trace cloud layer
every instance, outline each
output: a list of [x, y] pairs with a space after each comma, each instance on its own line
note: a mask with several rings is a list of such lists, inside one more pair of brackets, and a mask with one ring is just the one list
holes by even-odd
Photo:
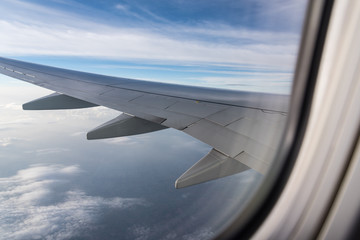
[[[195, 25], [189, 25], [166, 21], [145, 9], [142, 9], [143, 14], [147, 14], [153, 18], [143, 19], [135, 24], [136, 18], [141, 16], [131, 11], [126, 6], [118, 4], [113, 7], [117, 10], [121, 11], [123, 15], [130, 16], [134, 19], [131, 25], [103, 23], [95, 18], [91, 18], [72, 12], [21, 1], [6, 2], [2, 7], [12, 9], [12, 14], [4, 13], [0, 19], [0, 30], [5, 33], [0, 40], [0, 53], [15, 55], [39, 55], [82, 56], [121, 59], [135, 59], [144, 61], [181, 62], [198, 62], [236, 64], [248, 64], [265, 65], [275, 67], [288, 68], [293, 66], [299, 38], [298, 33], [282, 31], [274, 32], [267, 30], [260, 30], [229, 25], [219, 22], [200, 21]], [[109, 13], [107, 17], [112, 17]]]
[[0, 178], [0, 239], [67, 239], [71, 237], [75, 237], [87, 231], [95, 228], [96, 219], [104, 208], [126, 209], [133, 206], [143, 206], [147, 204], [143, 199], [117, 197], [113, 198], [106, 198], [94, 196], [89, 196], [82, 190], [68, 188], [68, 179], [83, 172], [77, 165], [68, 166], [56, 165], [34, 165], [26, 169], [18, 171], [16, 175], [5, 178]]
[[[236, 30], [232, 29], [222, 30], [195, 28], [177, 28], [177, 33], [173, 34], [167, 29], [161, 33], [153, 33], [143, 29], [127, 29], [103, 26], [90, 31], [85, 27], [73, 28], [61, 26], [57, 27], [52, 25], [32, 26], [22, 23], [6, 21], [0, 21], [0, 27], [6, 34], [0, 40], [0, 53], [8, 55], [39, 55], [62, 56], [74, 56], [108, 58], [120, 60], [138, 60], [150, 62], [155, 61], [165, 63], [169, 61], [176, 63], [184, 62], [191, 63], [200, 62], [205, 63], [240, 64], [251, 64], [278, 67], [282, 69], [292, 67], [294, 63], [297, 46], [296, 35], [292, 34], [281, 34], [274, 37], [271, 33], [253, 32], [249, 30]], [[236, 41], [250, 41], [253, 37], [262, 41], [240, 46], [223, 42], [209, 42], [204, 40], [205, 36], [211, 39], [220, 35], [225, 39], [232, 39], [234, 34]], [[201, 36], [200, 40], [194, 37], [186, 39], [176, 37], [180, 35], [188, 35], [192, 32]], [[290, 43], [285, 39], [292, 39]], [[90, 26], [90, 23], [83, 23]]]
[[[147, 80], [168, 81], [184, 84], [251, 91], [282, 93], [289, 93], [299, 44], [301, 25], [305, 7], [305, 1], [260, 0], [252, 1], [230, 2], [214, 1], [210, 4], [194, 1], [169, 2], [165, 1], [151, 4], [145, 1], [100, 3], [94, 6], [89, 2], [85, 4], [78, 1], [51, 1], [41, 4], [19, 0], [12, 1], [6, 0], [1, 5], [0, 28], [3, 33], [0, 39], [0, 55], [9, 57], [38, 56], [76, 58], [111, 61], [118, 66], [125, 66], [123, 70], [114, 73], [123, 77], [140, 78]], [[88, 66], [84, 71], [98, 71], [92, 66]], [[112, 70], [107, 72], [102, 69], [100, 73], [113, 74]]]

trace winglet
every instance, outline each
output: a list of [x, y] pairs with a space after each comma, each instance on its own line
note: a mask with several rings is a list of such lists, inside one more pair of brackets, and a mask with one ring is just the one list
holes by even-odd
[[128, 136], [145, 133], [161, 130], [168, 127], [146, 120], [123, 113], [117, 117], [103, 124], [87, 133], [87, 138], [88, 140], [109, 138], [125, 136]]
[[234, 159], [229, 157], [214, 149], [212, 149], [209, 153], [195, 164], [177, 179], [175, 183], [175, 188], [181, 188], [186, 187], [208, 181], [235, 174], [250, 169], [246, 165]]
[[27, 103], [23, 104], [23, 109], [26, 110], [48, 110], [67, 109], [71, 109], [86, 108], [90, 107], [99, 106], [98, 105], [78, 99], [64, 94], [57, 93], [53, 93], [44, 97], [31, 101]]

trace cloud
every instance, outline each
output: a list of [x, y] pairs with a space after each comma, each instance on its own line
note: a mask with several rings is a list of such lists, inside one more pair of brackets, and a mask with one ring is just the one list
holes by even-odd
[[[196, 230], [196, 231], [189, 233], [185, 230], [186, 234], [177, 233], [168, 229], [166, 235], [162, 233], [161, 236], [164, 236], [160, 239], [165, 240], [174, 240], [178, 239], [185, 240], [202, 240], [213, 239], [215, 235], [213, 231], [210, 228], [204, 227], [201, 228]], [[159, 230], [157, 226], [152, 227], [139, 225], [134, 225], [128, 229], [128, 233], [132, 238], [133, 239], [138, 240], [142, 240], [155, 239], [159, 237]]]
[[206, 228], [202, 228], [193, 233], [185, 235], [182, 239], [187, 240], [201, 240], [210, 239], [214, 238], [215, 234], [210, 230], [212, 229]]
[[106, 139], [101, 140], [105, 143], [115, 145], [127, 145], [125, 146], [135, 145], [139, 146], [141, 144], [145, 141], [152, 137], [149, 136], [150, 133], [146, 133], [148, 134], [140, 134], [127, 137], [118, 137]]
[[[13, 115], [9, 115], [11, 114], [4, 116], [4, 121], [0, 121], [0, 130], [9, 130], [22, 125], [26, 126], [35, 122], [36, 119], [22, 115], [17, 115], [16, 118], [17, 119], [10, 118], [14, 116]], [[9, 111], [2, 111], [2, 114], [9, 113]], [[6, 121], [6, 118], [9, 119], [9, 121]], [[11, 122], [10, 120], [11, 119]]]
[[27, 151], [27, 153], [36, 153], [38, 155], [56, 154], [57, 154], [61, 153], [66, 152], [71, 150], [67, 148], [63, 148], [57, 147], [55, 148], [49, 148], [39, 149], [32, 151]]
[[2, 137], [4, 138], [0, 138], [0, 146], [5, 147], [6, 147], [13, 144], [17, 142], [24, 141], [26, 140], [14, 137]]
[[128, 9], [125, 5], [121, 4], [116, 4], [115, 7], [117, 10], [126, 11]]
[[152, 228], [148, 227], [136, 225], [129, 229], [130, 233], [134, 238], [136, 240], [145, 240], [149, 239], [151, 231], [151, 229]]
[[17, 110], [23, 109], [21, 108], [23, 107], [19, 104], [13, 103], [10, 103], [6, 104], [0, 104], [0, 108], [6, 109]]
[[133, 138], [129, 137], [119, 137], [115, 138], [101, 140], [104, 142], [109, 144], [122, 145], [133, 145], [138, 144]]
[[303, 18], [298, 16], [303, 16], [308, 2], [305, 0], [274, 0], [270, 1], [266, 0], [253, 0], [258, 7], [256, 10], [257, 14], [261, 15], [263, 19], [270, 20], [263, 24], [266, 25], [279, 25], [285, 27], [291, 31], [295, 32], [299, 30], [299, 28], [302, 24]]
[[[225, 88], [241, 88], [241, 90], [273, 93], [290, 94], [291, 91], [293, 74], [289, 73], [274, 73], [270, 72], [268, 73], [254, 73], [236, 74], [228, 76], [217, 77], [213, 76], [200, 77], [199, 80], [206, 84], [210, 87]], [[238, 80], [241, 79], [241, 81]]]
[[81, 136], [85, 136], [87, 132], [83, 131], [78, 131], [80, 132], [75, 132], [71, 134], [71, 136], [76, 137]]
[[[40, 4], [17, 0], [12, 2], [7, 0], [1, 5], [4, 13], [0, 17], [0, 29], [7, 33], [0, 38], [0, 55], [12, 57], [21, 56], [29, 56], [66, 57], [73, 60], [80, 56], [82, 62], [101, 61], [105, 65], [99, 70], [103, 74], [151, 80], [220, 88], [279, 93], [289, 93], [300, 39], [300, 29], [305, 3], [293, 1], [286, 2], [276, 0], [270, 2], [259, 0], [255, 3], [225, 3], [215, 2], [209, 7], [213, 9], [217, 5], [228, 7], [235, 5], [234, 10], [257, 5], [247, 16], [203, 18], [201, 14], [190, 19], [187, 14], [184, 19], [180, 18], [182, 10], [174, 10], [177, 16], [169, 16], [163, 12], [164, 6], [156, 8], [150, 4], [124, 3], [106, 5], [96, 8], [92, 5], [72, 1], [53, 4]], [[280, 86], [267, 84], [285, 71], [287, 83]], [[188, 3], [184, 5], [179, 2], [164, 5], [183, 8], [194, 6], [199, 10], [202, 3]], [[239, 74], [244, 71], [258, 72], [257, 77], [264, 82], [256, 82], [252, 75]], [[93, 64], [81, 70], [88, 71], [99, 71]], [[250, 18], [241, 25], [233, 23], [246, 18]], [[257, 23], [245, 24], [253, 18]], [[243, 81], [254, 83], [254, 88]], [[221, 84], [231, 81], [237, 84]], [[111, 63], [117, 66], [112, 67]], [[264, 26], [264, 28], [254, 26]]]
[[[0, 54], [5, 55], [39, 55], [62, 56], [76, 56], [106, 58], [121, 60], [152, 61], [183, 63], [199, 62], [206, 63], [241, 64], [263, 65], [282, 68], [286, 67], [292, 69], [295, 59], [298, 40], [298, 34], [282, 32], [274, 33], [270, 31], [261, 31], [243, 28], [235, 28], [231, 26], [217, 23], [204, 23], [197, 26], [190, 26], [175, 24], [152, 23], [152, 28], [147, 25], [130, 26], [113, 26], [89, 20], [79, 15], [29, 3], [17, 2], [15, 6], [9, 5], [25, 12], [26, 8], [34, 10], [22, 15], [18, 15], [15, 21], [12, 16], [4, 15], [0, 18], [0, 27], [6, 34], [0, 38]], [[115, 5], [119, 10], [126, 10], [124, 5]], [[33, 13], [44, 13], [33, 15]]]
[[[1, 54], [22, 55], [77, 56], [107, 58], [121, 60], [133, 60], [152, 61], [152, 60], [164, 62], [170, 61], [175, 62], [190, 62], [250, 64], [265, 65], [276, 67], [292, 67], [296, 50], [296, 45], [259, 44], [245, 45], [241, 47], [222, 43], [211, 43], [201, 40], [194, 40], [174, 39], [169, 35], [150, 33], [143, 29], [125, 29], [115, 28], [105, 31], [94, 30], [90, 32], [89, 30], [78, 28], [58, 28], [51, 26], [46, 26], [37, 27], [16, 23], [0, 21], [0, 27], [8, 34], [0, 39], [1, 48], [0, 49]], [[259, 38], [264, 39], [266, 35]], [[38, 39], [42, 39], [41, 43]]]
[[68, 187], [68, 179], [74, 176], [81, 174], [82, 170], [76, 165], [69, 166], [55, 165], [33, 165], [26, 169], [18, 171], [16, 175], [5, 178], [0, 178], [0, 239], [67, 239], [72, 238], [92, 229], [96, 228], [96, 220], [103, 208], [127, 209], [133, 206], [143, 206], [147, 204], [144, 200], [135, 198], [106, 198], [95, 196], [88, 196], [84, 191], [77, 189], [72, 189]]
[[70, 119], [79, 120], [87, 120], [91, 119], [95, 120], [104, 118], [109, 119], [114, 118], [122, 113], [102, 106], [98, 106], [100, 107], [86, 108], [82, 109], [78, 109], [64, 110], [64, 118], [67, 119], [72, 118]]
[[[61, 121], [68, 121], [91, 120], [99, 121], [104, 120], [109, 120], [117, 116], [122, 113], [105, 107], [100, 106], [100, 107], [87, 108], [81, 109], [59, 110], [55, 111], [41, 112], [41, 116], [46, 116], [47, 122], [50, 123]], [[36, 112], [40, 114], [40, 111]], [[58, 114], [59, 111], [62, 114]]]

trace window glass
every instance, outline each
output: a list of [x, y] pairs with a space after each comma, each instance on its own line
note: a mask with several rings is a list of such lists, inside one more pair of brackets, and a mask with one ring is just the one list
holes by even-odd
[[[242, 210], [263, 179], [274, 158], [285, 122], [306, 5], [306, 1], [257, 0], [233, 1], [216, 0], [210, 1], [113, 1], [56, 1], [20, 1], [3, 1], [0, 7], [0, 55], [4, 57], [74, 70], [128, 78], [220, 89], [224, 89], [221, 96], [231, 101], [234, 92], [227, 94], [226, 90], [246, 92], [246, 96], [236, 108], [228, 102], [222, 114], [205, 118], [212, 123], [220, 125], [241, 138], [225, 135], [223, 146], [211, 127], [209, 136], [203, 131], [199, 136], [189, 130], [184, 132], [170, 128], [165, 130], [139, 135], [90, 141], [86, 140], [86, 132], [118, 116], [118, 111], [102, 107], [74, 110], [40, 111], [22, 111], [21, 104], [53, 92], [0, 74], [0, 207], [0, 235], [5, 239], [47, 238], [52, 239], [211, 239], [227, 226]], [[233, 175], [179, 189], [174, 188], [175, 180], [213, 148], [209, 142], [216, 142], [217, 153], [228, 155], [246, 165], [249, 169]]]

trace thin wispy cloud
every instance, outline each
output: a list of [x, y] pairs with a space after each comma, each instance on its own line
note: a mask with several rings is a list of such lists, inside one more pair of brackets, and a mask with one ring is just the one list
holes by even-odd
[[133, 237], [134, 240], [146, 240], [150, 239], [151, 229], [150, 227], [141, 226], [137, 225], [136, 225], [132, 227], [127, 231], [129, 231], [129, 235]]
[[145, 141], [147, 141], [152, 138], [151, 135], [155, 133], [148, 133], [146, 134], [140, 134], [127, 137], [126, 136], [113, 138], [105, 139], [102, 140], [103, 142], [108, 144], [123, 145], [127, 146], [134, 145], [139, 145], [143, 143]]
[[[18, 116], [21, 118], [9, 121], [0, 121], [0, 129], [7, 129], [12, 128], [16, 126], [24, 125], [28, 125], [34, 122], [36, 120], [33, 118], [27, 117], [23, 115]], [[22, 118], [20, 117], [24, 116], [24, 118]], [[8, 115], [7, 118], [9, 118]]]
[[6, 147], [15, 143], [18, 143], [20, 141], [24, 141], [24, 140], [19, 138], [13, 137], [2, 137], [4, 138], [0, 138], [0, 146], [2, 147]]
[[0, 104], [0, 110], [1, 108], [6, 109], [19, 110], [23, 108], [20, 106], [22, 105], [18, 104], [11, 102], [13, 103], [4, 104]]
[[117, 10], [126, 11], [127, 9], [127, 7], [125, 5], [121, 4], [116, 4], [115, 7]]
[[269, 21], [268, 23], [264, 23], [264, 25], [269, 24], [277, 24], [281, 25], [285, 24], [288, 31], [297, 32], [299, 27], [302, 24], [303, 18], [298, 16], [304, 14], [308, 1], [292, 0], [282, 1], [284, 0], [274, 0], [270, 1], [266, 0], [251, 0], [259, 7], [255, 11], [263, 16], [268, 19], [272, 19], [274, 21]]
[[202, 228], [193, 233], [185, 235], [182, 239], [187, 240], [193, 240], [204, 239], [202, 240], [208, 239], [212, 239], [216, 236], [215, 235], [211, 230], [210, 228]]
[[[243, 75], [224, 77], [225, 76], [219, 77], [202, 77], [198, 80], [205, 82], [208, 86], [215, 87], [222, 87], [226, 86], [229, 88], [240, 88], [247, 91], [254, 91], [265, 92], [280, 93], [285, 94], [290, 92], [292, 84], [291, 83], [292, 78], [292, 74], [282, 73], [269, 73], [265, 74], [246, 74], [246, 77]], [[239, 78], [242, 78], [243, 80], [239, 82]]]
[[[291, 75], [294, 69], [299, 40], [299, 34], [301, 23], [301, 15], [304, 10], [304, 3], [296, 1], [268, 1], [259, 0], [255, 3], [248, 1], [238, 3], [234, 2], [225, 4], [215, 1], [204, 6], [196, 2], [184, 2], [162, 3], [157, 8], [147, 2], [115, 3], [103, 4], [102, 9], [76, 1], [63, 2], [59, 1], [41, 4], [21, 0], [11, 1], [6, 0], [2, 5], [4, 12], [0, 17], [0, 30], [5, 33], [0, 39], [0, 55], [14, 57], [21, 56], [43, 56], [96, 59], [115, 61], [117, 66], [123, 66], [124, 71], [117, 71], [121, 76], [156, 81], [168, 81], [178, 83], [214, 87], [229, 88], [229, 85], [222, 85], [220, 80], [217, 85], [203, 79], [222, 77], [228, 82], [232, 79], [232, 89], [289, 93], [292, 79], [287, 77], [288, 85], [275, 88], [244, 87], [243, 82], [252, 78], [247, 75], [234, 75], [234, 71], [244, 71], [257, 69], [258, 74], [270, 69], [273, 73], [286, 71]], [[254, 4], [258, 6], [251, 14], [241, 11]], [[191, 19], [182, 9], [190, 9], [193, 14]], [[175, 69], [174, 66], [192, 66], [187, 69]], [[263, 77], [264, 81], [271, 80], [270, 73]], [[249, 19], [243, 18], [244, 13]], [[222, 66], [222, 71], [216, 68]], [[229, 7], [236, 10], [229, 11]], [[165, 11], [166, 6], [170, 12]], [[236, 16], [231, 14], [237, 12]]]
[[89, 196], [84, 191], [77, 189], [73, 189], [68, 186], [68, 179], [84, 172], [76, 165], [69, 166], [57, 165], [33, 165], [26, 169], [18, 171], [16, 175], [5, 178], [0, 178], [0, 239], [66, 239], [73, 238], [80, 235], [84, 236], [84, 232], [96, 228], [96, 220], [102, 209], [107, 208], [120, 209], [128, 209], [134, 206], [146, 206], [147, 204], [144, 200], [136, 198], [106, 198], [95, 196]]
[[125, 145], [134, 145], [139, 143], [132, 138], [130, 137], [119, 137], [117, 138], [106, 139], [102, 140], [103, 142], [108, 144]]
[[[294, 62], [294, 54], [296, 51], [296, 45], [279, 45], [251, 44], [240, 48], [234, 45], [218, 43], [208, 43], [200, 40], [186, 41], [173, 39], [172, 37], [153, 33], [149, 33], [145, 30], [112, 29], [107, 32], [93, 30], [92, 33], [85, 29], [77, 28], [78, 29], [55, 28], [52, 26], [30, 27], [24, 24], [5, 22], [1, 21], [0, 28], [10, 34], [0, 39], [0, 53], [10, 55], [39, 55], [62, 56], [80, 56], [108, 58], [120, 60], [138, 60], [164, 62], [168, 61], [179, 62], [191, 62], [245, 64], [250, 64], [263, 65], [283, 68], [286, 66], [291, 67]], [[37, 40], [41, 38], [41, 43]], [[53, 46], [57, 46], [56, 50]]]
[[[6, 34], [0, 40], [0, 54], [24, 55], [80, 56], [149, 61], [159, 61], [221, 63], [265, 65], [275, 67], [292, 67], [297, 48], [298, 34], [282, 32], [275, 34], [269, 31], [262, 31], [242, 28], [241, 29], [218, 23], [204, 23], [198, 26], [190, 26], [175, 24], [166, 24], [160, 23], [149, 29], [146, 23], [142, 25], [129, 27], [121, 26], [111, 26], [92, 21], [75, 14], [38, 5], [16, 1], [14, 4], [19, 10], [29, 8], [34, 11], [32, 21], [39, 20], [35, 24], [27, 21], [31, 13], [27, 13], [22, 20], [19, 14], [15, 20], [6, 15], [0, 17], [0, 27]], [[118, 3], [115, 8], [129, 12], [128, 8]], [[55, 19], [53, 15], [61, 17]]]
[[[164, 240], [204, 240], [213, 239], [215, 235], [215, 233], [209, 228], [204, 227], [199, 229], [198, 229], [194, 232], [193, 232], [186, 234], [179, 234], [175, 231], [169, 231], [164, 236], [159, 239]], [[128, 236], [135, 240], [139, 240], [158, 239], [159, 234], [158, 231], [158, 227], [154, 227], [139, 225], [134, 225], [128, 229]]]
[[61, 153], [70, 151], [70, 149], [66, 148], [62, 148], [56, 147], [54, 148], [48, 148], [33, 150], [25, 152], [28, 153], [34, 153], [38, 155], [42, 155], [55, 154], [59, 154]]
[[72, 137], [85, 136], [87, 132], [83, 131], [78, 131], [80, 132], [75, 132], [71, 134]]

